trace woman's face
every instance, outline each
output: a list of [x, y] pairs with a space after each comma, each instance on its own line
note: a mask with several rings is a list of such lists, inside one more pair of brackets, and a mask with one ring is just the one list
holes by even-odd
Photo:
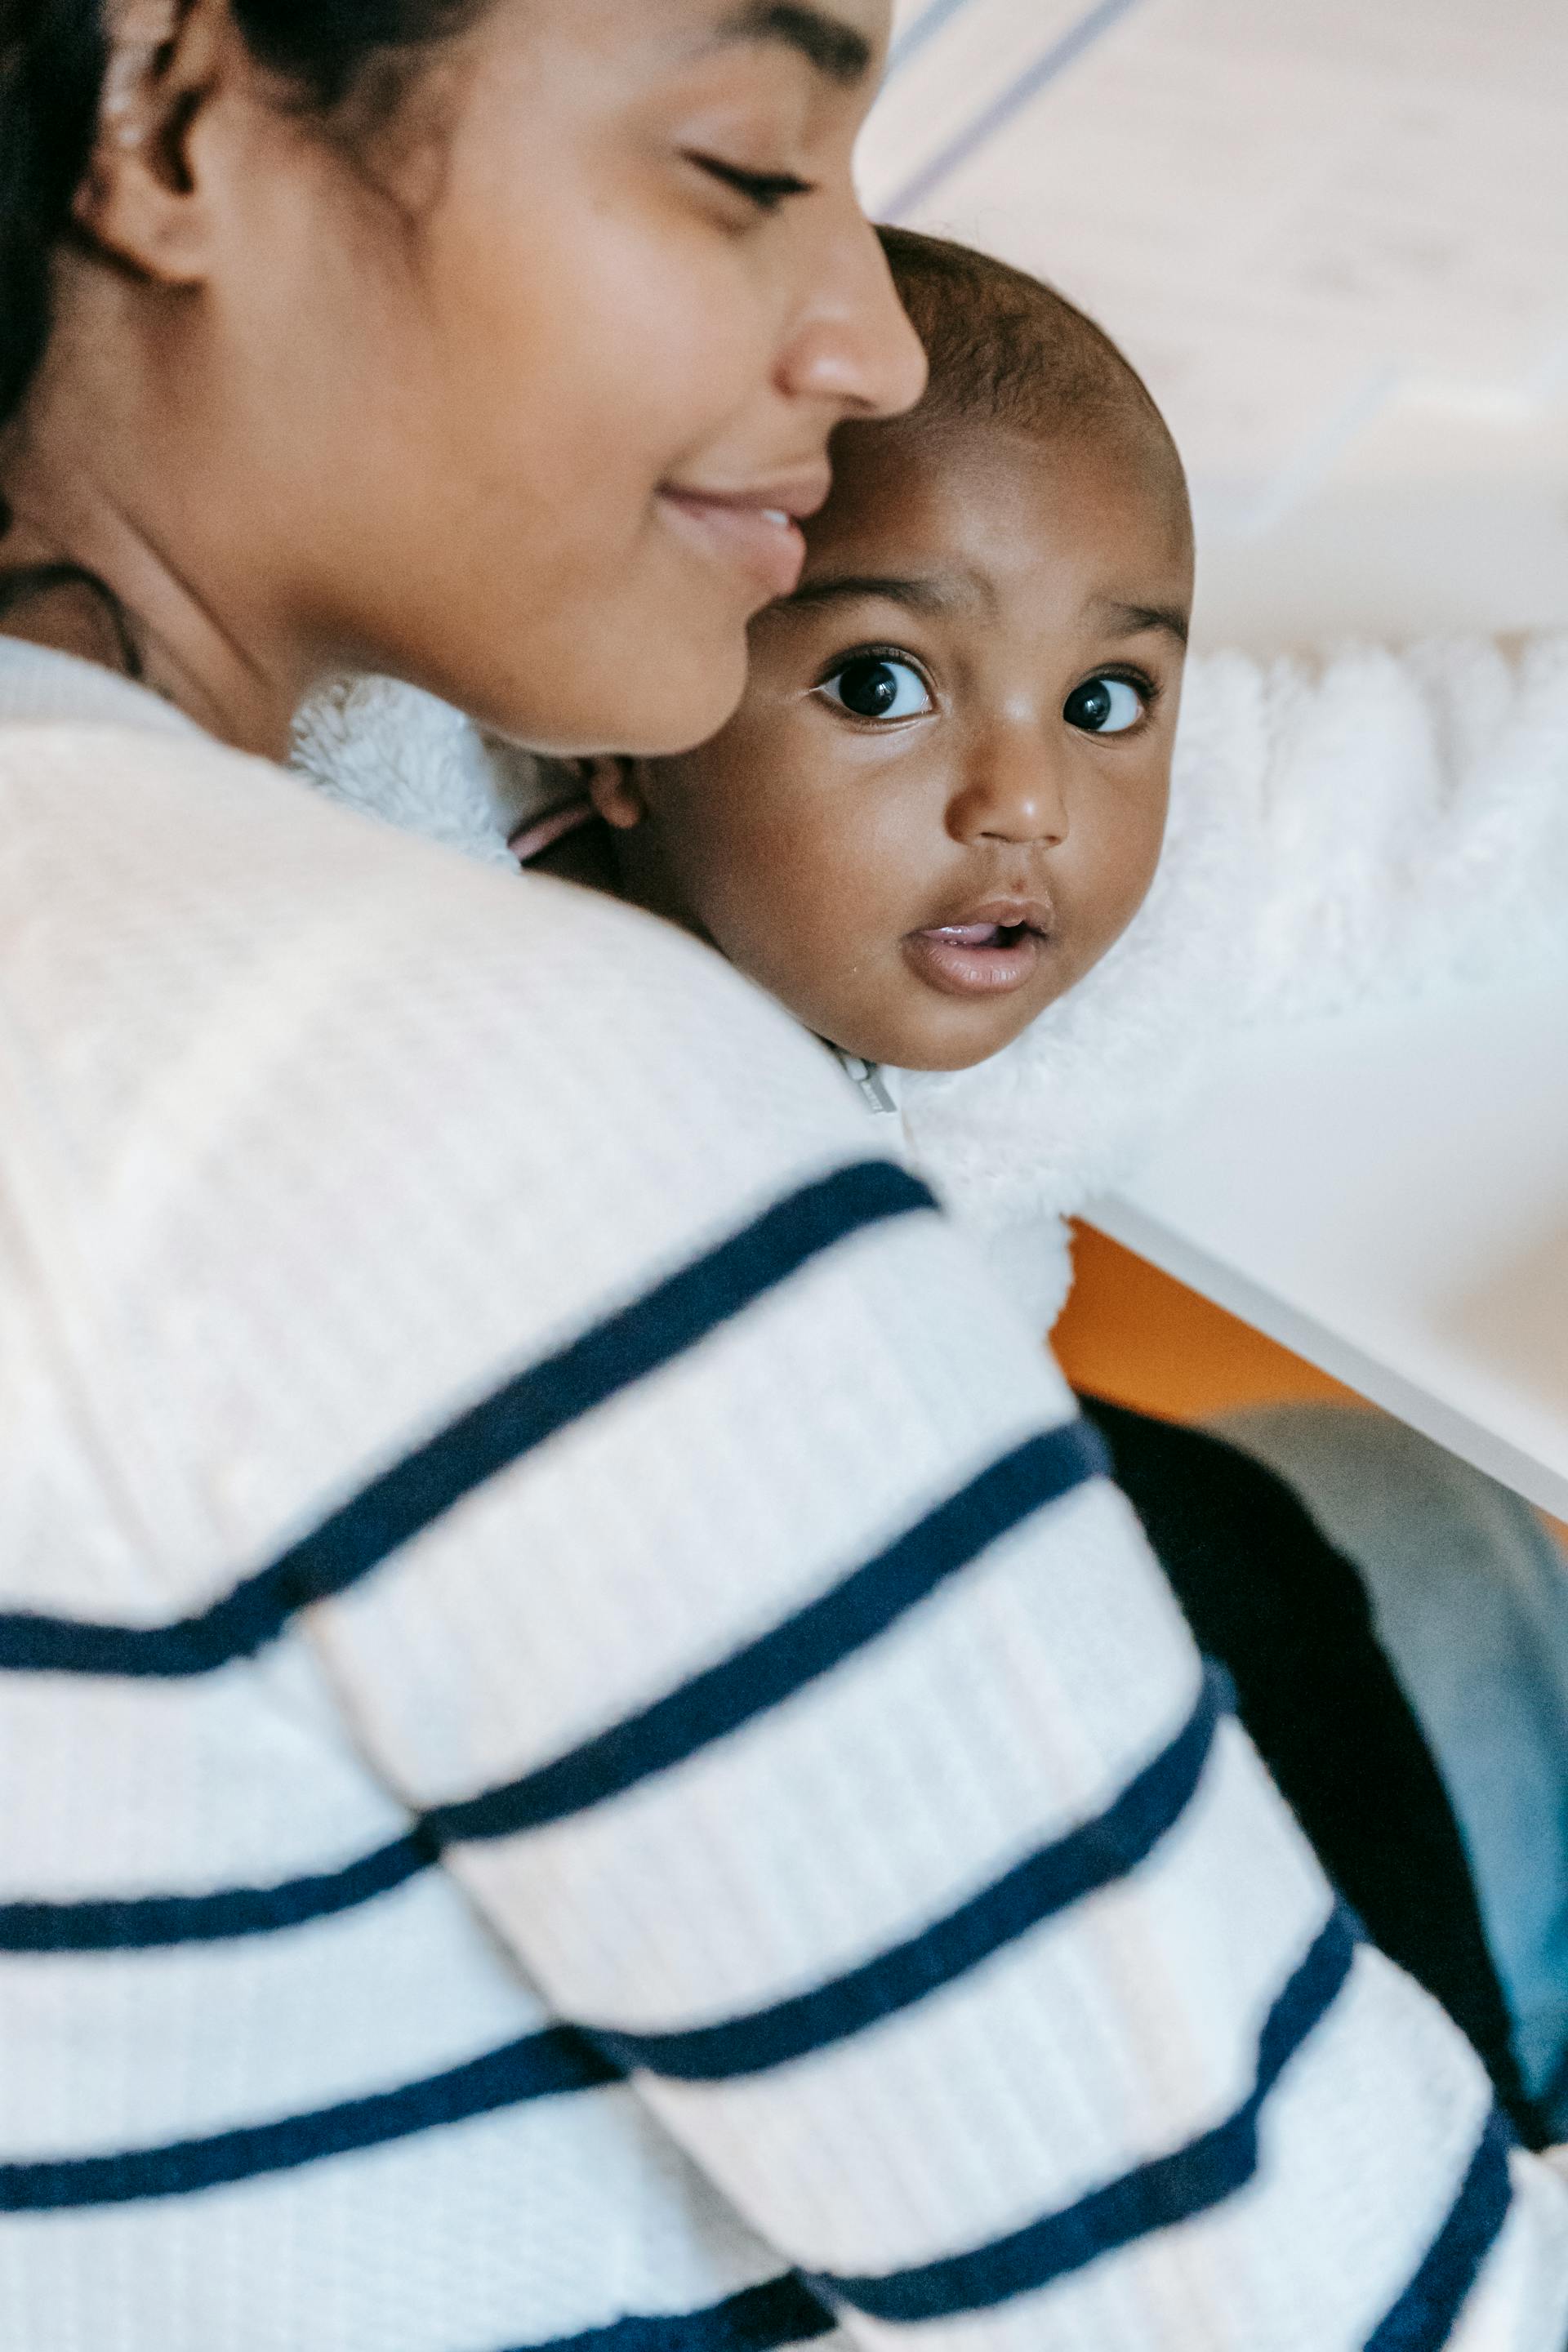
[[851, 146], [873, 91], [887, 31], [888, 0], [748, 5], [746, 0], [498, 0], [422, 71], [396, 118], [366, 150], [334, 142], [265, 92], [228, 119], [232, 247], [211, 278], [226, 364], [246, 396], [245, 435], [255, 502], [245, 542], [278, 605], [308, 614], [324, 658], [401, 673], [542, 749], [680, 750], [717, 729], [742, 692], [749, 618], [794, 584], [804, 551], [797, 522], [826, 497], [828, 435], [842, 419], [903, 409], [920, 395], [924, 363], [852, 191]]

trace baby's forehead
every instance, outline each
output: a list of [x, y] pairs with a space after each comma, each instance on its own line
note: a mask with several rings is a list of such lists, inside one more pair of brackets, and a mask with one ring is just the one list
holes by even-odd
[[1120, 574], [1128, 567], [1162, 575], [1168, 594], [1191, 570], [1191, 525], [1184, 482], [1165, 438], [1131, 402], [1031, 426], [988, 417], [921, 411], [911, 417], [847, 427], [835, 438], [835, 490], [824, 512], [808, 526], [807, 589], [815, 572], [862, 564], [869, 570], [894, 555], [930, 564], [1002, 572], [1031, 558], [1072, 560], [1080, 571]]

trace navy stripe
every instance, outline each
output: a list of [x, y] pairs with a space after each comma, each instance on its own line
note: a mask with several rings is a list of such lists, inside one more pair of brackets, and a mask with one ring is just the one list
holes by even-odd
[[518, 1832], [586, 1808], [668, 1767], [797, 1690], [866, 1643], [1010, 1528], [1108, 1466], [1103, 1446], [1085, 1423], [1074, 1423], [1032, 1441], [991, 1468], [879, 1559], [771, 1633], [587, 1743], [506, 1788], [437, 1810], [422, 1819], [407, 1835], [340, 1870], [259, 1889], [230, 1889], [204, 1894], [0, 1905], [0, 1951], [46, 1952], [149, 1948], [270, 1933], [340, 1913], [402, 1885], [433, 1864], [444, 1843]]
[[1024, 2294], [1035, 2292], [1117, 2250], [1215, 2208], [1248, 2184], [1257, 2170], [1260, 2109], [1283, 2071], [1331, 2007], [1351, 1970], [1355, 1939], [1347, 1914], [1336, 1909], [1285, 1988], [1262, 2028], [1256, 2083], [1245, 2104], [1225, 2122], [1169, 2156], [1152, 2160], [1072, 2204], [984, 2247], [890, 2274], [856, 2278], [824, 2276], [810, 2281], [816, 2289], [880, 2320], [908, 2324], [987, 2308]]
[[1458, 2198], [1443, 2227], [1404, 2294], [1368, 2340], [1366, 2352], [1433, 2352], [1449, 2341], [1483, 2263], [1500, 2237], [1510, 2210], [1512, 2189], [1508, 2161], [1513, 2136], [1500, 2113], [1494, 2106]]
[[876, 1558], [785, 1622], [598, 1736], [501, 1788], [430, 1811], [424, 1819], [443, 1844], [517, 1834], [588, 1809], [677, 1764], [790, 1697], [868, 1643], [1004, 1535], [1107, 1467], [1105, 1448], [1086, 1424], [1077, 1420], [1030, 1439], [988, 1468]]
[[1047, 1918], [1129, 1874], [1143, 1862], [1183, 1814], [1196, 1790], [1229, 1695], [1225, 1676], [1209, 1667], [1196, 1706], [1181, 1731], [1100, 1816], [1032, 1855], [956, 1911], [910, 1940], [827, 1985], [740, 2019], [684, 2032], [631, 2034], [585, 2028], [623, 2066], [684, 2080], [717, 2080], [754, 2074], [827, 2047], [910, 2007], [971, 1970]]
[[300, 1543], [198, 1615], [164, 1626], [137, 1627], [67, 1620], [25, 1612], [0, 1614], [0, 1670], [95, 1675], [183, 1677], [209, 1673], [253, 1654], [278, 1636], [294, 1613], [346, 1590], [441, 1517], [462, 1499], [559, 1432], [687, 1351], [827, 1250], [868, 1226], [935, 1206], [930, 1192], [905, 1171], [885, 1161], [865, 1161], [839, 1171], [772, 1207], [750, 1225], [554, 1356], [514, 1379], [371, 1483]]
[[434, 1841], [420, 1828], [333, 1873], [318, 1874], [264, 1888], [235, 1888], [205, 1895], [87, 1899], [71, 1902], [16, 1902], [0, 1905], [0, 1952], [48, 1953], [142, 1949], [245, 1937], [289, 1929], [356, 1907], [396, 1889], [433, 1865], [439, 1853]]
[[575, 2032], [553, 2027], [422, 2082], [299, 2116], [159, 2147], [96, 2157], [0, 2164], [0, 2211], [36, 2211], [97, 2207], [185, 2194], [299, 2168], [334, 2156], [390, 2143], [530, 2101], [592, 2089], [620, 2079], [616, 2069]]
[[1062, 74], [1137, 5], [1141, 0], [1100, 0], [1088, 15], [1055, 41], [1045, 54], [1011, 83], [897, 191], [886, 208], [888, 219], [897, 222], [927, 200]]
[[743, 2291], [718, 2305], [699, 2312], [654, 2317], [633, 2317], [544, 2344], [518, 2348], [518, 2352], [781, 2352], [781, 2347], [814, 2340], [832, 2331], [837, 2322], [799, 2277], [791, 2274]]

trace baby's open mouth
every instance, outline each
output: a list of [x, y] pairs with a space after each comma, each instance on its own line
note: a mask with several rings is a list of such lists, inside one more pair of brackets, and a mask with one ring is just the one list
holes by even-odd
[[963, 922], [931, 927], [908, 934], [904, 950], [922, 979], [947, 994], [982, 996], [1009, 992], [1025, 983], [1035, 972], [1051, 926], [1051, 910], [1043, 904], [1031, 901], [977, 909]]

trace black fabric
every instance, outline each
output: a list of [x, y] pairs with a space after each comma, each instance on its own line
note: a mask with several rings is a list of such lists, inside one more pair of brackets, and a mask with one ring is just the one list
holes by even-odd
[[1331, 1546], [1289, 1485], [1243, 1452], [1206, 1433], [1086, 1397], [1083, 1410], [1110, 1445], [1117, 1481], [1135, 1507], [1203, 1651], [1230, 1673], [1242, 1721], [1339, 1892], [1361, 1918], [1372, 1941], [1436, 1996], [1479, 2052], [1522, 2137], [1535, 2147], [1545, 2137], [1519, 2076], [1506, 2004], [1488, 1945], [1458, 1822], [1419, 1724], [1375, 1636], [1366, 1594], [1353, 1564]]

